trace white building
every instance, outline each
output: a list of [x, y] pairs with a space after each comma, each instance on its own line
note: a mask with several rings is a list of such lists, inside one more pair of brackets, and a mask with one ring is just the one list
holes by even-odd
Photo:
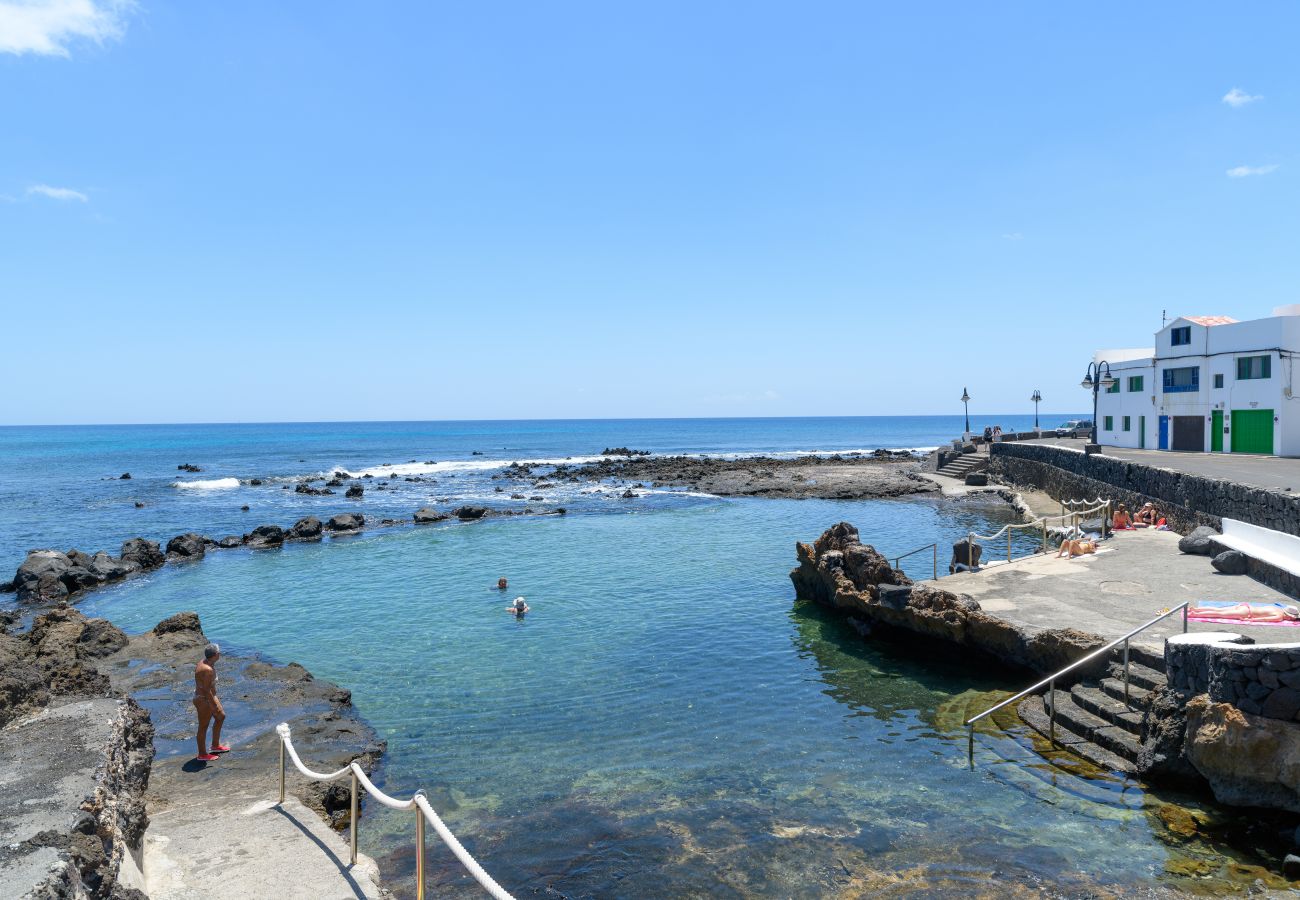
[[1098, 440], [1102, 445], [1187, 451], [1253, 453], [1300, 457], [1300, 407], [1293, 407], [1293, 366], [1300, 352], [1300, 305], [1275, 309], [1273, 317], [1244, 322], [1221, 316], [1176, 318], [1155, 334], [1155, 348], [1099, 351], [1093, 361], [1106, 362], [1116, 382], [1098, 396]]

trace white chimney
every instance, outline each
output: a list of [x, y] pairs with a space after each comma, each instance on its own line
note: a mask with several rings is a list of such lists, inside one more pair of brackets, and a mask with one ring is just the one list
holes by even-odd
[[1290, 305], [1280, 306], [1273, 309], [1273, 316], [1279, 317], [1282, 316], [1300, 316], [1300, 304], [1292, 304]]

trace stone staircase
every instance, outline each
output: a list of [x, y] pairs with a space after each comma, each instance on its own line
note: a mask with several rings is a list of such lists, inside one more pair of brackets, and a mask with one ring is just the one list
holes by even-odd
[[986, 469], [988, 465], [988, 458], [978, 453], [966, 453], [951, 460], [938, 470], [938, 474], [964, 481], [966, 475]]
[[1105, 677], [1081, 681], [1067, 688], [1027, 698], [1017, 707], [1021, 719], [1042, 735], [1048, 736], [1051, 707], [1056, 706], [1055, 740], [1060, 747], [1102, 768], [1125, 774], [1134, 774], [1139, 750], [1143, 714], [1148, 707], [1152, 691], [1166, 684], [1163, 656], [1135, 646], [1130, 651], [1129, 680], [1129, 703], [1125, 703], [1122, 662], [1111, 662]]

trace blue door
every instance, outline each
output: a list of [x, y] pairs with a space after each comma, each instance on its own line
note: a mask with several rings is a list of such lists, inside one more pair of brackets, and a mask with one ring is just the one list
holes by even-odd
[[1159, 416], [1158, 449], [1163, 450], [1168, 450], [1169, 446], [1169, 417], [1164, 415]]

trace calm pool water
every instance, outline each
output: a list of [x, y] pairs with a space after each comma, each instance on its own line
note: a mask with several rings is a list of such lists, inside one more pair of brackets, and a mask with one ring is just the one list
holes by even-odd
[[[1152, 799], [1135, 783], [1072, 777], [1039, 765], [1016, 730], [980, 735], [975, 770], [968, 769], [962, 717], [997, 700], [996, 691], [1023, 687], [1025, 676], [954, 659], [941, 650], [866, 643], [836, 617], [793, 601], [794, 540], [811, 540], [836, 521], [855, 522], [867, 541], [892, 554], [1009, 520], [1004, 506], [933, 500], [837, 501], [710, 500], [653, 512], [510, 520], [384, 532], [270, 552], [231, 551], [93, 595], [82, 607], [138, 632], [180, 609], [196, 609], [213, 640], [293, 661], [352, 689], [357, 708], [390, 743], [382, 784], [394, 794], [425, 786], [436, 809], [499, 880], [518, 894], [582, 897], [1039, 894], [1067, 895], [1168, 886], [1201, 891], [1229, 890], [1249, 874], [1215, 848], [1193, 843], [1174, 850], [1165, 842]], [[363, 850], [383, 860], [399, 891], [410, 890], [410, 817], [372, 808], [364, 819]], [[448, 893], [479, 894], [431, 834], [430, 879]], [[516, 594], [525, 596], [534, 611], [519, 622], [502, 609]], [[498, 575], [511, 579], [508, 596], [492, 588]], [[1169, 873], [1195, 870], [1209, 879]]]

